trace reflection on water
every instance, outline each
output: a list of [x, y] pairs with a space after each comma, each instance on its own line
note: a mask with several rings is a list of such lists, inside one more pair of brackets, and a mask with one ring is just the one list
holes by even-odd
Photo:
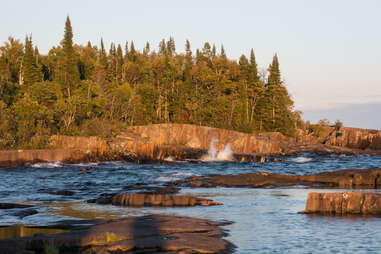
[[27, 227], [20, 225], [16, 225], [18, 226], [0, 227], [0, 239], [10, 238], [34, 236], [36, 234], [47, 234], [45, 235], [54, 234], [58, 234], [63, 233], [68, 231], [64, 230], [58, 229], [45, 228], [31, 227]]

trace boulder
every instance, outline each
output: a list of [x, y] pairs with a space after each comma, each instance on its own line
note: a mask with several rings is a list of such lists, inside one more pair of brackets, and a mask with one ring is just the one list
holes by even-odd
[[347, 192], [342, 193], [309, 193], [306, 204], [306, 209], [300, 213], [309, 214], [337, 215], [381, 215], [381, 194], [373, 193]]

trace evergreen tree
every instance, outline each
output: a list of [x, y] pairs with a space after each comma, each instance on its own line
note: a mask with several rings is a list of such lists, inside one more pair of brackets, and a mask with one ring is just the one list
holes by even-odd
[[104, 69], [107, 70], [108, 68], [108, 63], [107, 56], [105, 48], [103, 41], [103, 38], [101, 38], [101, 42], [100, 57], [100, 62]]
[[225, 46], [221, 45], [221, 49], [220, 54], [221, 58], [226, 59], [227, 58], [224, 47]]
[[22, 66], [23, 66], [23, 76], [22, 74], [24, 84], [29, 85], [33, 84], [38, 81], [38, 69], [36, 63], [36, 59], [34, 55], [34, 51], [32, 42], [32, 38], [27, 36], [25, 42], [25, 54], [24, 54]]
[[76, 86], [79, 81], [79, 74], [76, 62], [74, 49], [73, 46], [73, 35], [71, 23], [69, 17], [67, 17], [65, 25], [65, 30], [63, 42], [63, 81], [64, 85], [66, 88], [67, 92], [67, 96], [70, 97], [71, 95], [71, 90]]
[[278, 57], [275, 53], [273, 60], [268, 69], [269, 73], [265, 94], [264, 94], [261, 107], [263, 118], [263, 124], [264, 130], [269, 131], [279, 131], [288, 135], [293, 135], [294, 131], [293, 115], [292, 111], [293, 103], [281, 79], [281, 75], [280, 71]]
[[118, 44], [116, 55], [116, 62], [117, 60], [116, 67], [116, 73], [118, 81], [121, 82], [122, 80], [122, 70], [124, 62], [122, 48], [120, 44]]
[[134, 43], [135, 42], [131, 41], [129, 55], [129, 60], [133, 62], [135, 62], [137, 59], [137, 52], [135, 48]]

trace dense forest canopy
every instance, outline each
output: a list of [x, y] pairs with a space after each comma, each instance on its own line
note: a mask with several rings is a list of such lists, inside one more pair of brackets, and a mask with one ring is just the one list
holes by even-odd
[[69, 17], [66, 21], [64, 35], [59, 45], [51, 48], [47, 55], [40, 54], [37, 47], [33, 45], [32, 36], [26, 36], [24, 43], [11, 37], [0, 48], [0, 148], [43, 148], [51, 134], [79, 135], [92, 135], [113, 136], [126, 125], [140, 125], [154, 123], [185, 123], [217, 127], [247, 132], [279, 131], [286, 135], [292, 136], [301, 123], [300, 112], [293, 110], [293, 103], [282, 81], [277, 54], [265, 73], [260, 74], [253, 49], [248, 57], [242, 55], [238, 62], [227, 58], [224, 46], [217, 50], [215, 46], [206, 42], [203, 48], [192, 52], [190, 42], [186, 41], [186, 49], [184, 53], [177, 53], [174, 39], [162, 40], [157, 51], [153, 50], [148, 42], [141, 52], [135, 48], [133, 40], [123, 46], [112, 43], [110, 49], [106, 50], [102, 39], [99, 48], [89, 43], [85, 45], [74, 45], [72, 28]]

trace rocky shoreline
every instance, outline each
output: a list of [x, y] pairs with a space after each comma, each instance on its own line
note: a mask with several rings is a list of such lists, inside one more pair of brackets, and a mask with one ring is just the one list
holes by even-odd
[[219, 227], [231, 224], [231, 222], [214, 222], [206, 220], [188, 217], [161, 215], [148, 215], [139, 217], [128, 217], [116, 220], [100, 220], [71, 222], [50, 226], [51, 229], [63, 229], [67, 231], [63, 233], [50, 235], [39, 234], [29, 237], [21, 237], [5, 239], [0, 239], [0, 254], [19, 254], [42, 253], [89, 253], [99, 254], [122, 253], [176, 253], [180, 254], [195, 253], [233, 253], [235, 246], [222, 238], [228, 234]]
[[0, 167], [15, 167], [28, 165], [41, 162], [54, 162], [58, 161], [70, 163], [120, 160], [138, 163], [163, 163], [168, 157], [177, 160], [192, 160], [199, 159], [209, 150], [212, 139], [216, 141], [215, 145], [217, 150], [223, 150], [228, 143], [233, 153], [233, 161], [264, 161], [271, 160], [278, 156], [294, 155], [303, 152], [311, 152], [319, 155], [336, 154], [381, 154], [381, 132], [379, 131], [348, 128], [342, 127], [340, 131], [330, 127], [325, 127], [319, 137], [309, 134], [301, 134], [293, 138], [286, 137], [279, 133], [271, 133], [249, 134], [233, 131], [207, 127], [183, 124], [155, 124], [153, 125], [128, 127], [125, 132], [115, 137], [107, 139], [94, 137], [51, 136], [47, 149], [39, 150], [0, 150]]

